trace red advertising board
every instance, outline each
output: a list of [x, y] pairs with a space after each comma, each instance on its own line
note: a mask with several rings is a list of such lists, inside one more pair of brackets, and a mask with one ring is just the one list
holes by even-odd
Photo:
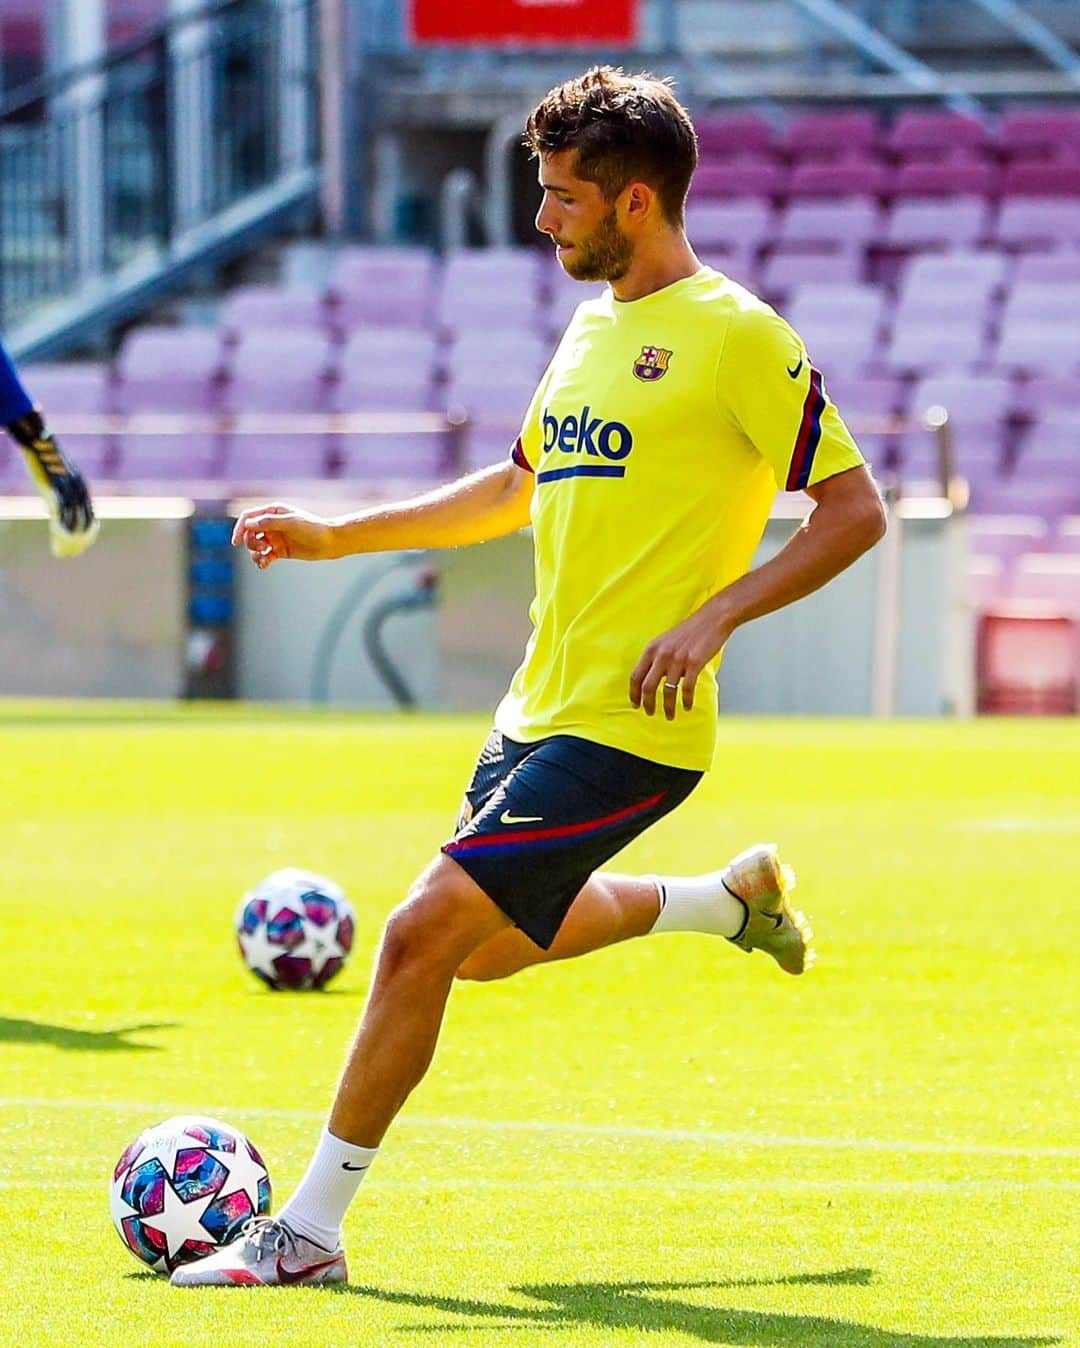
[[411, 0], [411, 33], [416, 42], [452, 43], [457, 42], [538, 45], [554, 45], [632, 42], [636, 36], [638, 0]]

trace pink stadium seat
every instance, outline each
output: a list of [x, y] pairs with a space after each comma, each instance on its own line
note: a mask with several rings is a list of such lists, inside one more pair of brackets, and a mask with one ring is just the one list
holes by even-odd
[[354, 331], [341, 352], [338, 383], [334, 387], [331, 404], [335, 411], [371, 410], [422, 411], [433, 406], [433, 388], [436, 370], [437, 344], [432, 332], [410, 328], [362, 328]]
[[1003, 113], [998, 126], [998, 146], [1008, 158], [1054, 158], [1064, 154], [1080, 154], [1080, 111], [1074, 108], [1044, 107], [1010, 109]]
[[[114, 458], [110, 437], [104, 434], [65, 430], [66, 425], [76, 425], [80, 417], [104, 415], [112, 409], [108, 367], [97, 363], [55, 363], [23, 366], [20, 371], [23, 383], [31, 398], [45, 410], [50, 424], [58, 433], [82, 471], [91, 476], [101, 474]], [[8, 465], [9, 473], [20, 482], [27, 481], [21, 454], [12, 453]]]
[[881, 213], [874, 199], [866, 196], [828, 200], [794, 200], [781, 212], [778, 220], [776, 238], [782, 244], [803, 246], [819, 250], [828, 250], [863, 247], [877, 240]]
[[1001, 244], [1016, 249], [1047, 249], [1080, 244], [1080, 200], [1073, 201], [1052, 197], [1025, 196], [1009, 198], [1002, 202], [997, 225], [997, 237]]
[[785, 250], [781, 247], [767, 259], [760, 272], [760, 286], [767, 297], [786, 296], [797, 287], [809, 283], [828, 283], [853, 284], [860, 281], [863, 261], [861, 253], [851, 249], [829, 252], [807, 252], [802, 249]]
[[1033, 421], [1038, 421], [1053, 413], [1060, 412], [1074, 412], [1080, 409], [1080, 372], [1073, 375], [1037, 375], [1018, 386], [1017, 405], [1020, 412]]
[[721, 251], [741, 259], [751, 256], [757, 248], [771, 239], [773, 214], [767, 202], [752, 199], [712, 200], [696, 198], [688, 203], [686, 215], [687, 233], [692, 245], [699, 251]]
[[1080, 350], [1076, 342], [1076, 322], [1071, 319], [1052, 321], [1042, 316], [1012, 313], [1007, 309], [1003, 317], [998, 343], [993, 355], [994, 364], [998, 369], [1061, 376], [1076, 371], [1080, 363]]
[[514, 381], [520, 378], [532, 380], [534, 386], [552, 354], [554, 344], [518, 327], [485, 333], [463, 332], [448, 350], [447, 373], [449, 383], [480, 383], [486, 379], [494, 384]]
[[321, 293], [312, 289], [290, 288], [266, 285], [250, 285], [237, 288], [225, 296], [219, 314], [220, 326], [230, 339], [235, 339], [247, 331], [263, 327], [284, 328], [288, 327], [309, 328], [321, 331], [327, 327], [328, 317]]
[[[134, 330], [126, 339], [117, 357], [115, 400], [117, 410], [132, 415], [145, 413], [212, 415], [219, 409], [224, 355], [219, 331], [202, 327], [147, 327]], [[150, 481], [156, 478], [180, 480], [213, 478], [220, 463], [220, 437], [212, 432], [180, 429], [174, 434], [129, 433], [122, 437], [118, 446], [123, 475], [128, 478]]]
[[900, 112], [886, 139], [888, 149], [900, 159], [909, 160], [938, 159], [962, 150], [972, 152], [987, 151], [991, 142], [986, 124], [976, 118], [948, 111], [910, 109]]
[[909, 406], [913, 415], [922, 416], [931, 406], [942, 405], [947, 409], [955, 425], [994, 425], [1007, 419], [1014, 400], [1014, 389], [1010, 380], [999, 375], [932, 375], [918, 381], [912, 392]]
[[972, 509], [989, 514], [1033, 514], [1056, 520], [1080, 509], [1080, 484], [1058, 480], [1030, 480], [1013, 476], [999, 477], [972, 483]]
[[1050, 323], [1076, 321], [1080, 312], [1080, 282], [1017, 281], [1010, 292], [1004, 309], [1003, 322], [1014, 318], [1040, 318]]
[[973, 307], [984, 311], [1004, 281], [1007, 268], [1007, 260], [1004, 254], [989, 251], [975, 252], [956, 252], [922, 255], [913, 258], [904, 269], [899, 290], [899, 305], [906, 318], [914, 313], [929, 314], [933, 313], [950, 314], [960, 307], [970, 312]]
[[921, 161], [902, 163], [897, 167], [893, 180], [893, 192], [897, 198], [912, 197], [921, 198], [960, 195], [990, 197], [995, 196], [1000, 182], [996, 166], [986, 161], [965, 158], [926, 162]]
[[786, 190], [787, 172], [773, 161], [760, 158], [749, 158], [720, 163], [702, 163], [697, 170], [691, 183], [690, 200], [721, 198], [750, 198], [769, 199], [781, 196]]
[[548, 271], [547, 300], [542, 310], [542, 326], [546, 334], [551, 340], [551, 349], [564, 332], [578, 306], [586, 300], [599, 298], [606, 290], [605, 283], [584, 283], [573, 280], [556, 262]]
[[360, 245], [343, 248], [334, 270], [330, 290], [335, 323], [345, 331], [357, 326], [421, 326], [430, 321], [433, 300], [436, 265], [434, 255], [424, 247]]
[[1023, 515], [996, 515], [970, 514], [966, 520], [971, 552], [979, 556], [991, 556], [1006, 564], [1022, 552], [1046, 549], [1049, 536], [1048, 522], [1039, 516]]
[[762, 117], [752, 113], [746, 113], [718, 117], [708, 116], [697, 119], [695, 123], [701, 159], [730, 158], [751, 154], [768, 155], [773, 151], [776, 139], [772, 124]]
[[983, 197], [966, 195], [946, 196], [939, 198], [913, 197], [897, 201], [890, 212], [884, 234], [884, 242], [891, 248], [912, 251], [947, 248], [971, 248], [984, 239], [989, 209]]
[[835, 112], [812, 113], [794, 117], [788, 123], [783, 138], [783, 147], [792, 160], [838, 158], [852, 153], [866, 155], [873, 151], [879, 136], [879, 122], [875, 113], [867, 110], [847, 110]]
[[1080, 635], [1076, 621], [1066, 614], [1054, 611], [1054, 605], [1016, 605], [1008, 604], [981, 615], [977, 638], [977, 709], [982, 713], [1072, 714], [1077, 711], [1080, 674]]
[[1034, 197], [1038, 198], [1073, 197], [1080, 195], [1080, 161], [1040, 161], [1014, 162], [1007, 164], [1004, 170], [1002, 182], [1002, 194], [1007, 197]]
[[437, 321], [442, 328], [449, 332], [521, 325], [528, 327], [539, 326], [542, 254], [535, 248], [468, 249], [451, 255], [445, 264], [437, 307]]
[[949, 311], [947, 322], [941, 321], [942, 316], [929, 312], [912, 312], [899, 309], [895, 319], [893, 335], [886, 360], [893, 370], [917, 373], [935, 370], [968, 371], [981, 359], [984, 342], [984, 320], [981, 312]]
[[[223, 390], [223, 407], [230, 413], [292, 414], [321, 413], [328, 410], [329, 378], [333, 368], [333, 351], [328, 339], [313, 331], [302, 329], [248, 331], [232, 354], [231, 375]], [[323, 434], [291, 431], [231, 434], [225, 445], [225, 472], [232, 480], [261, 481], [279, 477], [297, 479], [326, 475], [329, 439]]]
[[886, 302], [885, 292], [875, 286], [856, 284], [817, 284], [803, 284], [793, 292], [786, 316], [805, 342], [814, 364], [828, 376], [831, 371], [859, 371], [875, 361]]
[[1080, 287], [1080, 251], [1067, 251], [1063, 249], [1052, 252], [1044, 253], [1025, 253], [1018, 257], [1013, 277], [1013, 287], [1032, 285], [1063, 285], [1067, 287]]
[[844, 197], [863, 196], [876, 197], [887, 195], [891, 189], [891, 177], [889, 169], [875, 159], [849, 158], [830, 162], [811, 161], [798, 163], [793, 166], [788, 184], [788, 194], [793, 197]]
[[1013, 598], [1021, 600], [1047, 601], [1076, 620], [1080, 618], [1080, 557], [1069, 553], [1049, 552], [1028, 552], [1020, 555], [1014, 563], [1010, 591]]

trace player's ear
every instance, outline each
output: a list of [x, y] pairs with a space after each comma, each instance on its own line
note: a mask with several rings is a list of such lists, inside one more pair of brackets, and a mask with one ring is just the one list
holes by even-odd
[[644, 221], [656, 210], [658, 203], [654, 189], [644, 182], [636, 180], [626, 185], [621, 194], [623, 208], [627, 217], [638, 222]]

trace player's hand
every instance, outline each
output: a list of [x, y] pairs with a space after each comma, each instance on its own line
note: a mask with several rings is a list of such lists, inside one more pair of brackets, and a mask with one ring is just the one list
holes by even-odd
[[239, 516], [235, 524], [232, 537], [233, 546], [246, 547], [254, 563], [261, 569], [267, 569], [275, 560], [284, 559], [312, 561], [330, 559], [337, 555], [333, 547], [335, 531], [333, 523], [324, 517], [286, 504], [274, 503], [248, 509]]
[[21, 446], [32, 481], [45, 502], [49, 512], [50, 546], [55, 557], [76, 557], [92, 544], [99, 532], [99, 523], [95, 517], [89, 488], [76, 465], [68, 459], [55, 439], [46, 432], [40, 413], [34, 411], [10, 425], [9, 429]]
[[717, 655], [731, 634], [731, 625], [719, 614], [716, 596], [687, 619], [649, 643], [631, 674], [629, 695], [631, 704], [651, 716], [656, 713], [658, 694], [666, 720], [674, 720], [680, 694], [683, 708], [689, 712], [693, 707], [697, 679], [705, 665]]

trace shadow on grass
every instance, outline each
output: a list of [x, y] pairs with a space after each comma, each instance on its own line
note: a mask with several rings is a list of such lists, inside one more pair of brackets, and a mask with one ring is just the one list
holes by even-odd
[[108, 1030], [85, 1030], [22, 1019], [0, 1017], [0, 1042], [12, 1043], [45, 1044], [69, 1050], [94, 1051], [160, 1051], [160, 1046], [129, 1042], [127, 1036], [150, 1031], [175, 1028], [173, 1023], [143, 1024]]
[[401, 1326], [402, 1332], [438, 1335], [492, 1328], [550, 1330], [577, 1325], [660, 1335], [683, 1334], [704, 1342], [745, 1345], [749, 1348], [1036, 1348], [1061, 1342], [1058, 1338], [991, 1336], [945, 1338], [884, 1330], [874, 1326], [821, 1316], [752, 1311], [720, 1306], [710, 1307], [650, 1294], [785, 1285], [869, 1285], [873, 1270], [854, 1268], [819, 1274], [801, 1274], [778, 1278], [722, 1281], [534, 1284], [516, 1285], [511, 1290], [545, 1304], [530, 1309], [503, 1303], [389, 1291], [372, 1287], [343, 1285], [332, 1290], [412, 1307], [426, 1307], [469, 1319], [464, 1322]]

